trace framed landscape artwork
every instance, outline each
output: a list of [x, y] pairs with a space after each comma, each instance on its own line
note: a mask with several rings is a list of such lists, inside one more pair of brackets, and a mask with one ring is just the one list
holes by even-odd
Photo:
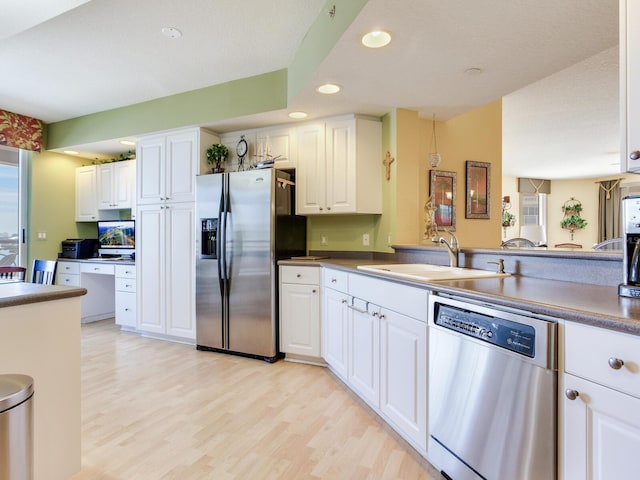
[[434, 220], [437, 226], [446, 228], [449, 230], [455, 230], [456, 220], [456, 173], [444, 171], [430, 170], [430, 195], [432, 199], [435, 210]]
[[466, 161], [466, 205], [465, 218], [476, 219], [490, 219], [490, 170], [491, 164], [486, 162]]

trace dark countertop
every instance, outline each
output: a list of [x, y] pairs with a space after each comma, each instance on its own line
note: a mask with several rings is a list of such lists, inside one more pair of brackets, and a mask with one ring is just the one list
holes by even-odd
[[524, 310], [534, 313], [587, 324], [640, 336], [640, 299], [634, 299], [618, 296], [616, 287], [595, 285], [573, 282], [543, 279], [514, 275], [503, 278], [430, 282], [410, 281], [356, 269], [357, 265], [392, 263], [378, 260], [360, 259], [334, 259], [328, 258], [314, 261], [300, 260], [281, 260], [279, 265], [313, 265], [340, 269], [364, 275], [372, 276], [413, 286], [422, 286], [436, 292], [466, 297], [472, 300]]
[[24, 282], [15, 282], [11, 283], [0, 283], [0, 308], [50, 301], [85, 295], [88, 291], [84, 288], [53, 285], [46, 285]]

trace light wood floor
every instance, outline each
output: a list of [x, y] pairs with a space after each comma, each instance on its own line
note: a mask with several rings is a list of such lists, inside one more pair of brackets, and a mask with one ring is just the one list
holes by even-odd
[[196, 351], [195, 347], [143, 338], [135, 334], [120, 332], [111, 320], [82, 325], [82, 469], [72, 480], [243, 479], [390, 479], [433, 480], [440, 477], [424, 460], [324, 368], [280, 361], [274, 364], [222, 354]]

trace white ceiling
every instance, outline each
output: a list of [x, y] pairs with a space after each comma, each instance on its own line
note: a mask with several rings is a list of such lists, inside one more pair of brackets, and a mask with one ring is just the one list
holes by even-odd
[[[397, 107], [417, 110], [425, 118], [447, 119], [523, 88], [613, 47], [618, 44], [618, 0], [510, 0], [461, 0], [445, 2], [438, 0], [370, 0], [289, 107], [310, 112], [312, 118], [350, 112], [381, 115]], [[288, 67], [309, 26], [325, 11], [324, 0], [180, 0], [92, 0], [49, 20], [0, 39], [0, 56], [5, 74], [0, 77], [0, 108], [40, 118], [48, 123]], [[618, 112], [604, 111], [611, 103], [570, 113], [570, 107], [581, 106], [594, 100], [588, 89], [570, 102], [562, 95], [553, 95], [541, 119], [557, 114], [555, 130], [566, 134], [553, 136], [546, 130], [519, 135], [522, 148], [539, 160], [552, 157], [548, 150], [562, 152], [563, 163], [585, 162], [584, 152], [609, 152], [612, 147], [596, 141], [600, 134], [583, 135], [575, 119], [597, 115], [598, 123], [612, 125]], [[282, 121], [282, 111], [264, 115], [229, 120], [207, 125], [221, 132]], [[361, 35], [375, 26], [393, 33], [393, 42], [383, 50], [366, 50], [360, 44]], [[505, 154], [505, 171], [517, 176], [531, 166], [532, 160]], [[341, 84], [342, 92], [329, 98], [315, 93], [316, 84], [329, 80]], [[178, 27], [185, 34], [178, 40], [170, 40], [159, 34], [162, 26]], [[3, 25], [16, 25], [25, 12], [13, 11], [7, 16], [3, 10]], [[536, 124], [525, 113], [513, 114], [520, 126]], [[539, 161], [536, 177], [551, 178]], [[464, 74], [470, 66], [483, 69], [480, 75]], [[526, 108], [535, 110], [542, 102], [528, 99]], [[580, 158], [574, 158], [572, 144], [581, 145]], [[547, 150], [536, 155], [534, 150], [543, 144]], [[544, 96], [540, 85], [535, 90]]]

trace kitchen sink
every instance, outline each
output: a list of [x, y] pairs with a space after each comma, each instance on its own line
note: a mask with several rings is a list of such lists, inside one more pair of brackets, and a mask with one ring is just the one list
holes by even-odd
[[382, 265], [361, 265], [357, 266], [358, 269], [389, 276], [414, 280], [431, 281], [463, 280], [470, 279], [493, 278], [510, 276], [508, 273], [498, 273], [493, 271], [425, 264], [384, 264]]

